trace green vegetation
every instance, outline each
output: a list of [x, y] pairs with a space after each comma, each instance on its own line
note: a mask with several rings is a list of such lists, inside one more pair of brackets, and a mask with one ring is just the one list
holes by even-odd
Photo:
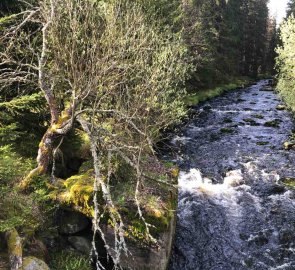
[[294, 77], [295, 73], [295, 62], [294, 58], [295, 38], [295, 20], [294, 15], [290, 15], [288, 19], [284, 22], [280, 28], [280, 37], [282, 45], [277, 48], [278, 57], [277, 58], [277, 67], [279, 72], [277, 88], [285, 101], [289, 107], [293, 110], [295, 110], [295, 81]]
[[64, 251], [57, 253], [53, 253], [52, 256], [50, 265], [49, 265], [51, 270], [89, 270], [93, 269], [90, 264], [89, 259], [87, 256], [82, 255], [79, 253], [72, 251], [68, 250], [70, 251]]
[[220, 86], [215, 87], [211, 89], [206, 89], [198, 91], [197, 92], [193, 94], [189, 94], [189, 95], [185, 97], [185, 101], [184, 101], [187, 106], [191, 106], [196, 105], [201, 102], [203, 102], [209, 99], [219, 96], [224, 93], [228, 91], [234, 90], [238, 88], [243, 88], [253, 81], [251, 79], [247, 77], [242, 77], [244, 78], [233, 79], [233, 82], [229, 84], [224, 84]]
[[[157, 246], [156, 238], [166, 230], [175, 214], [177, 198], [175, 187], [178, 170], [173, 164], [165, 164], [156, 158], [154, 147], [163, 131], [181, 121], [185, 115], [187, 107], [247, 85], [254, 79], [272, 73], [276, 31], [275, 22], [268, 17], [267, 0], [232, 1], [200, 0], [193, 1], [171, 0], [36, 0], [20, 1], [2, 0], [0, 6], [0, 233], [16, 228], [26, 242], [44, 229], [44, 224], [53, 224], [52, 209], [59, 206], [72, 208], [94, 219], [94, 231], [100, 233], [100, 225], [112, 227], [116, 237], [115, 246], [105, 245], [114, 249], [117, 259], [121, 251], [126, 251], [124, 237], [139, 245]], [[88, 258], [69, 252], [53, 254], [52, 270], [89, 270]], [[234, 133], [234, 127], [220, 129], [221, 133]], [[284, 85], [280, 79], [279, 86]]]

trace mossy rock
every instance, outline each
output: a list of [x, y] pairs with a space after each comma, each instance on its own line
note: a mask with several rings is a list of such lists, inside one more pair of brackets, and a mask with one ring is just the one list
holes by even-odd
[[226, 134], [230, 134], [234, 133], [234, 129], [230, 128], [221, 128], [220, 131], [221, 133]]
[[244, 122], [252, 126], [258, 126], [261, 125], [254, 120], [250, 118], [246, 118], [242, 120], [244, 121]]
[[233, 121], [233, 120], [229, 118], [226, 118], [222, 121], [225, 123], [232, 123]]
[[281, 182], [288, 188], [295, 189], [295, 178], [290, 177], [286, 177], [286, 178], [281, 179]]
[[77, 175], [75, 175], [65, 180], [59, 179], [54, 185], [52, 190], [49, 195], [50, 198], [58, 201], [63, 204], [71, 206], [76, 210], [90, 217], [94, 216], [93, 215], [93, 207], [92, 202], [93, 194], [94, 170], [90, 169], [85, 172], [83, 171], [87, 169], [87, 165], [86, 167], [79, 170], [84, 173]]
[[259, 114], [256, 114], [252, 116], [255, 118], [260, 119], [264, 119], [264, 116]]
[[281, 120], [277, 119], [273, 119], [275, 120], [268, 121], [264, 123], [264, 126], [267, 127], [279, 128], [280, 126]]
[[263, 141], [258, 141], [260, 142], [255, 143], [260, 146], [264, 146], [269, 144], [269, 142]]
[[50, 270], [50, 269], [47, 264], [43, 261], [35, 257], [31, 256], [27, 257], [26, 256], [23, 260], [23, 265], [22, 270]]

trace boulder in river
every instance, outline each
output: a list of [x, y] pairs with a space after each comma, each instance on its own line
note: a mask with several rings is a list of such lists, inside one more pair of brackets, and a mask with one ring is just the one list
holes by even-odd
[[270, 127], [279, 128], [281, 121], [282, 120], [277, 119], [273, 119], [275, 120], [268, 121], [264, 123], [265, 128], [266, 127]]
[[258, 91], [272, 91], [270, 92], [274, 91], [274, 88], [273, 87], [268, 85], [269, 86], [265, 86], [259, 89], [261, 90]]
[[279, 105], [275, 108], [278, 110], [286, 110], [286, 106], [282, 104]]
[[285, 150], [289, 150], [295, 147], [295, 141], [286, 141], [286, 143], [285, 141], [283, 145]]

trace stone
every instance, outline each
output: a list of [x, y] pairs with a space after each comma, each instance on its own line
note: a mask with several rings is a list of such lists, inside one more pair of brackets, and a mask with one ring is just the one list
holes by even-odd
[[256, 114], [252, 116], [255, 118], [260, 119], [264, 119], [264, 116], [263, 116], [259, 114]]
[[266, 127], [270, 127], [279, 128], [281, 121], [282, 120], [277, 119], [273, 119], [275, 120], [268, 121], [264, 123], [265, 128]]
[[256, 143], [256, 145], [263, 146], [267, 145], [270, 143], [265, 141], [264, 141], [260, 141]]
[[243, 120], [243, 121], [252, 126], [258, 126], [261, 125], [254, 120], [250, 118], [246, 118], [244, 119]]
[[295, 236], [293, 230], [286, 229], [282, 229], [279, 234], [279, 242], [282, 244], [292, 244], [294, 242], [295, 238]]
[[47, 264], [43, 261], [35, 257], [31, 256], [27, 257], [26, 256], [23, 260], [23, 265], [22, 270], [50, 270], [50, 269]]
[[223, 122], [226, 123], [232, 123], [233, 121], [233, 120], [229, 118], [225, 118]]
[[89, 255], [91, 251], [92, 247], [92, 245], [91, 240], [85, 237], [79, 236], [72, 236], [67, 238], [69, 242], [72, 246], [74, 248], [78, 251], [86, 255]]
[[82, 231], [88, 227], [90, 223], [88, 218], [82, 214], [77, 212], [71, 211], [62, 211], [61, 216], [59, 222], [59, 232], [62, 234], [66, 234], [68, 235], [75, 234]]
[[222, 133], [230, 134], [234, 133], [234, 130], [230, 128], [221, 128], [220, 131]]
[[286, 110], [286, 106], [281, 104], [277, 106], [276, 109], [279, 110]]
[[48, 262], [50, 257], [49, 254], [48, 250], [45, 244], [39, 239], [34, 239], [28, 244], [27, 245], [27, 253], [33, 256], [46, 262]]
[[203, 110], [207, 111], [212, 109], [213, 108], [209, 105], [205, 105], [203, 108]]
[[271, 86], [266, 86], [262, 88], [258, 91], [274, 91], [274, 88]]
[[285, 150], [289, 150], [293, 148], [295, 146], [295, 142], [293, 141], [287, 141], [286, 143], [285, 141], [283, 145]]

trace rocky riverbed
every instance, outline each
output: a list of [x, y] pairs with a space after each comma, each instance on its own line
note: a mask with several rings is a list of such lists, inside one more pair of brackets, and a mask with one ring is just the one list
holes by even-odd
[[174, 150], [165, 158], [176, 161], [181, 169], [179, 183], [178, 222], [174, 250], [170, 265], [170, 270], [212, 270], [281, 269], [288, 270], [295, 269], [295, 194], [292, 188], [295, 175], [295, 152], [292, 148], [292, 142], [286, 143], [294, 126], [292, 115], [286, 110], [279, 97], [270, 86], [268, 80], [263, 80], [248, 88], [234, 91], [200, 105], [194, 108], [196, 116], [188, 122], [174, 138], [171, 143]]

